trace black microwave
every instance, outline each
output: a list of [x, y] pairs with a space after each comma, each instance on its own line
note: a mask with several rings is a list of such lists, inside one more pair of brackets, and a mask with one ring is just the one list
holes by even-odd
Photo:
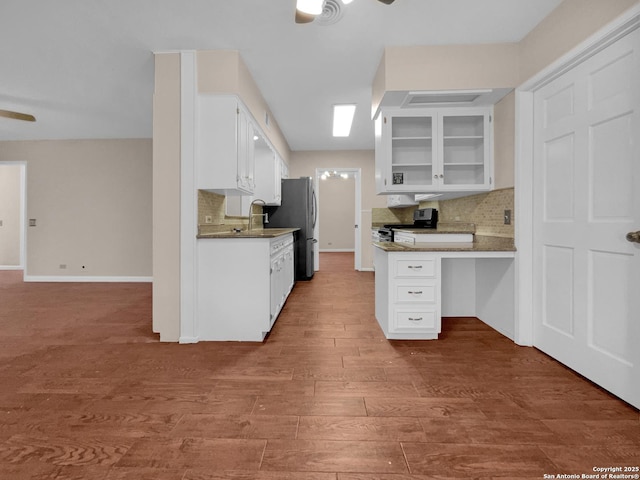
[[438, 217], [438, 213], [437, 209], [431, 208], [424, 208], [415, 210], [413, 216], [414, 221], [414, 225], [419, 226], [425, 228], [437, 228]]

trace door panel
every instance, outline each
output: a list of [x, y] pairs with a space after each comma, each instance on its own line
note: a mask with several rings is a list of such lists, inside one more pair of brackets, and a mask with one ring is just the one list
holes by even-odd
[[640, 245], [626, 241], [626, 233], [640, 229], [640, 124], [640, 100], [637, 86], [640, 82], [640, 33], [636, 30], [536, 91], [534, 97], [534, 345], [633, 405], [640, 407], [640, 326], [640, 290]]

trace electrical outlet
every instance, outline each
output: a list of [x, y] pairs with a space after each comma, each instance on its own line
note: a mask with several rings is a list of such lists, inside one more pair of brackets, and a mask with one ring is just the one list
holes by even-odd
[[211, 215], [206, 215], [205, 218], [205, 223], [207, 224], [211, 224], [213, 222], [212, 217]]
[[511, 213], [512, 213], [510, 209], [505, 209], [504, 212], [504, 224], [506, 225], [510, 225], [511, 223]]
[[35, 227], [36, 225], [36, 219], [29, 219], [29, 226], [31, 227]]
[[0, 227], [4, 226], [3, 225], [3, 220], [0, 220]]
[[65, 264], [60, 264], [59, 267], [61, 269], [66, 269], [67, 267], [67, 265]]

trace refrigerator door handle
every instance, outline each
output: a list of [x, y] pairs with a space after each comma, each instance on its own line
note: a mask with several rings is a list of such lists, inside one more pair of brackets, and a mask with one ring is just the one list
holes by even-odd
[[312, 197], [312, 206], [313, 218], [313, 222], [312, 227], [315, 229], [317, 217], [317, 200], [315, 192], [315, 190], [313, 190]]

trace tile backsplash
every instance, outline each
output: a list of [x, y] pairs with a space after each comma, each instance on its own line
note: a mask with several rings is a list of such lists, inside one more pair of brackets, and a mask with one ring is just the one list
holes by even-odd
[[[248, 226], [248, 217], [242, 217], [226, 216], [226, 196], [202, 190], [198, 190], [198, 224], [200, 233], [210, 233], [229, 230], [236, 228], [246, 229]], [[211, 223], [206, 223], [206, 216], [211, 216]], [[253, 208], [261, 208], [258, 205]], [[262, 227], [258, 224], [256, 228]]]
[[[414, 208], [438, 208], [439, 222], [454, 222], [473, 223], [476, 227], [476, 234], [510, 238], [514, 238], [514, 188], [506, 188], [485, 193], [448, 200], [421, 202], [419, 207], [409, 207], [396, 209], [380, 208], [372, 208], [372, 224], [377, 226], [387, 223], [412, 223]], [[504, 225], [504, 210], [511, 210], [511, 225]]]
[[[486, 193], [439, 202], [439, 220], [450, 222], [455, 221], [476, 223], [476, 234], [503, 237], [514, 238], [514, 188], [505, 188]], [[504, 225], [504, 210], [511, 210], [511, 225]]]

